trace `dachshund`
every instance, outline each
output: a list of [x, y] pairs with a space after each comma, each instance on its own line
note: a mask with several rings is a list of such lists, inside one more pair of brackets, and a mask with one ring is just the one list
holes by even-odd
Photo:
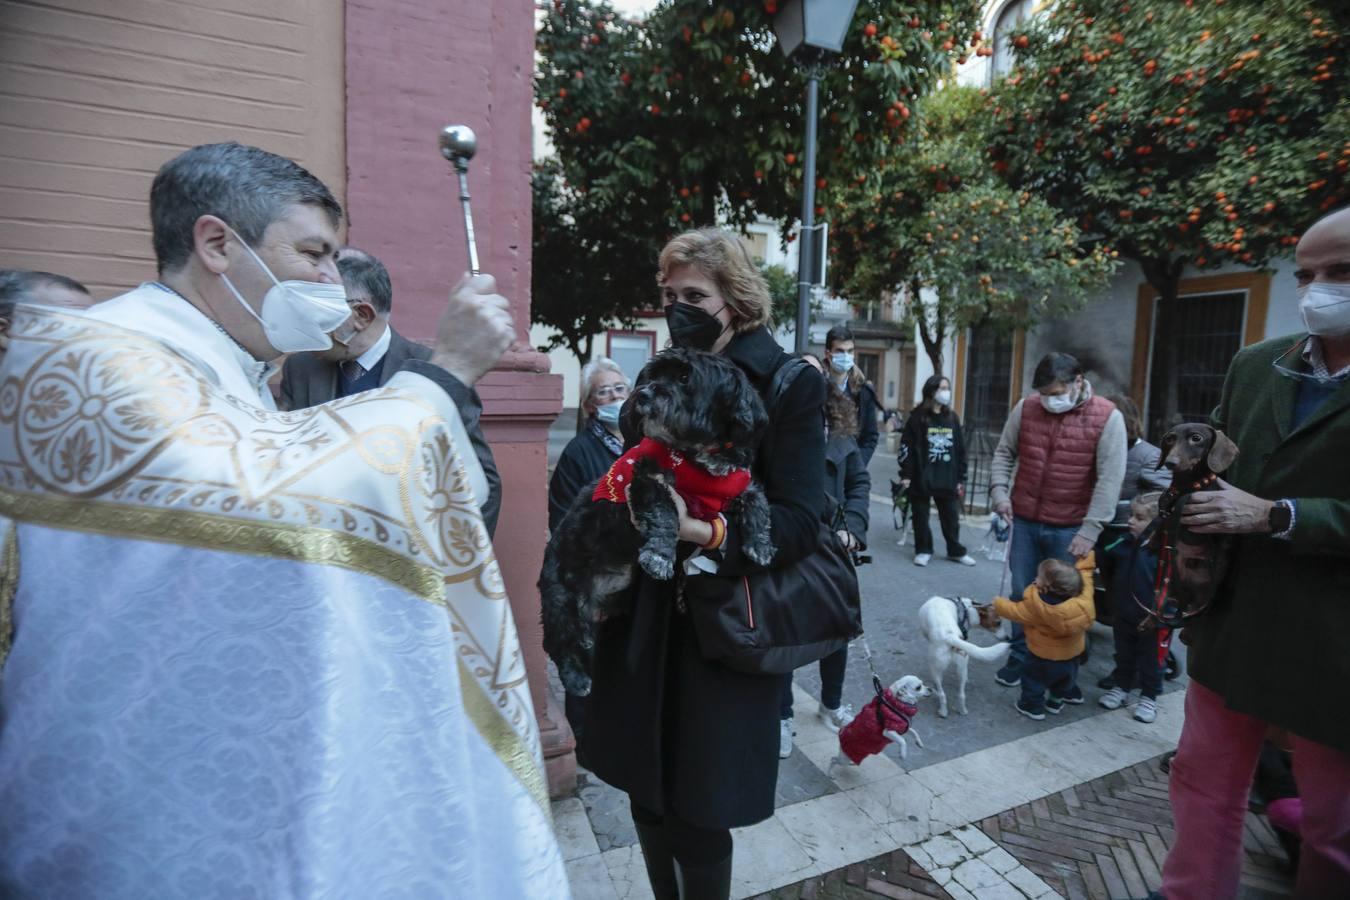
[[1163, 439], [1158, 468], [1166, 467], [1173, 472], [1172, 486], [1160, 497], [1158, 518], [1146, 534], [1150, 547], [1159, 553], [1159, 581], [1153, 607], [1140, 627], [1144, 629], [1160, 627], [1179, 628], [1192, 618], [1204, 612], [1211, 602], [1228, 569], [1231, 540], [1227, 535], [1198, 533], [1181, 524], [1188, 499], [1196, 492], [1218, 490], [1218, 476], [1230, 467], [1238, 455], [1238, 448], [1226, 435], [1209, 425], [1192, 423], [1175, 426]]

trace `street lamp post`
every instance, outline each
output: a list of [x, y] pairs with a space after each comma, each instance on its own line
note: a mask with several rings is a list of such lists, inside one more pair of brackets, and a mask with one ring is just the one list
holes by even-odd
[[812, 282], [810, 270], [817, 238], [814, 220], [819, 84], [825, 64], [842, 50], [843, 41], [854, 14], [857, 0], [787, 0], [775, 20], [774, 28], [784, 54], [802, 67], [806, 76], [804, 172], [801, 226], [799, 239], [798, 302], [795, 345], [798, 352], [806, 351], [809, 340], [810, 305]]

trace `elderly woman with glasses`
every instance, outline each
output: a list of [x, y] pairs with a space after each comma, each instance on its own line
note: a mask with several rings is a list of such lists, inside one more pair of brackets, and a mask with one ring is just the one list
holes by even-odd
[[[630, 391], [629, 381], [617, 364], [609, 358], [597, 357], [583, 367], [580, 377], [580, 405], [586, 415], [584, 424], [562, 452], [549, 483], [549, 529], [555, 530], [579, 494], [603, 476], [623, 452], [623, 440], [619, 426], [619, 412]], [[584, 729], [585, 699], [568, 693], [565, 698], [565, 714], [577, 740], [579, 761], [585, 762], [580, 747]]]
[[605, 357], [597, 357], [583, 367], [580, 378], [581, 391], [580, 404], [586, 416], [585, 422], [562, 452], [550, 481], [549, 498], [549, 529], [554, 530], [562, 520], [582, 488], [603, 476], [623, 451], [623, 439], [619, 428], [618, 413], [629, 394], [630, 383], [615, 361]]

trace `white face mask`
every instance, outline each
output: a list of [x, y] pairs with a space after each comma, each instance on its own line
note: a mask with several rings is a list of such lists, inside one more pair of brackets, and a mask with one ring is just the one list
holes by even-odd
[[1350, 335], [1350, 283], [1336, 283], [1315, 282], [1298, 288], [1300, 300], [1300, 309], [1307, 331], [1311, 334], [1323, 337], [1342, 337]]
[[836, 352], [831, 354], [830, 361], [832, 369], [839, 374], [847, 374], [854, 368], [854, 360], [852, 354], [841, 352]]
[[952, 398], [952, 394], [950, 390], [940, 390], [935, 393], [934, 398], [939, 405], [944, 406], [949, 406]]
[[1053, 395], [1041, 395], [1041, 405], [1049, 412], [1053, 414], [1063, 414], [1074, 408], [1075, 400], [1072, 390], [1063, 394]]
[[231, 227], [230, 231], [273, 283], [263, 298], [260, 314], [247, 302], [223, 273], [221, 277], [240, 305], [263, 326], [269, 343], [280, 353], [326, 350], [332, 346], [331, 334], [351, 316], [344, 285], [292, 280], [280, 282], [246, 242]]

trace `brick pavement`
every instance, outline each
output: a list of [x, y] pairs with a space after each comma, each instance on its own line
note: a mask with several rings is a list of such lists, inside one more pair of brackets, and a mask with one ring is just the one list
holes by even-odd
[[951, 896], [944, 890], [903, 850], [895, 851], [773, 891], [758, 895], [752, 900], [874, 900], [879, 897], [895, 900], [950, 900]]
[[[1059, 894], [1071, 900], [1113, 900], [1141, 897], [1159, 886], [1161, 864], [1174, 837], [1165, 776], [1153, 759], [1006, 811], [978, 823], [981, 831]], [[899, 850], [757, 896], [754, 900], [876, 900], [881, 897], [914, 900], [952, 897], [908, 853]], [[1247, 820], [1241, 900], [1288, 896], [1293, 889], [1286, 856], [1262, 815], [1249, 814]], [[976, 890], [974, 896], [994, 896], [987, 890]]]
[[[1144, 896], [1161, 883], [1160, 868], [1174, 837], [1166, 780], [1155, 758], [983, 820], [980, 828], [1065, 897], [1098, 900]], [[1292, 890], [1285, 853], [1263, 817], [1248, 813], [1244, 836], [1243, 897], [1284, 896]]]

